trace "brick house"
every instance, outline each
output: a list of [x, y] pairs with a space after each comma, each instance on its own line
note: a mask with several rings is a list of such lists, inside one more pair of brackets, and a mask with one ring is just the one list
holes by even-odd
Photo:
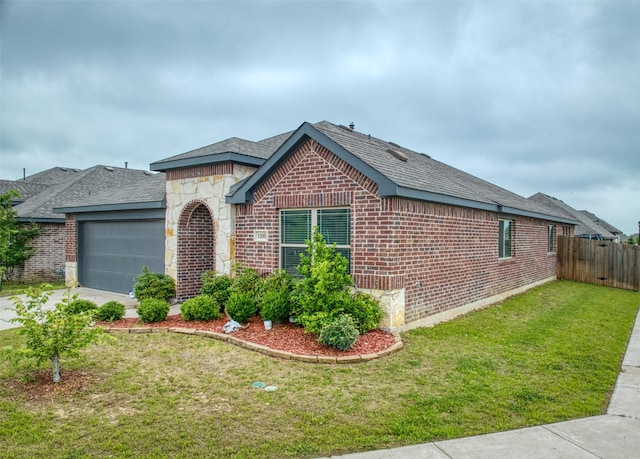
[[557, 213], [561, 213], [577, 222], [574, 232], [575, 237], [598, 240], [608, 240], [616, 242], [620, 242], [620, 238], [622, 231], [616, 228], [592, 213], [584, 210], [577, 210], [560, 200], [554, 197], [541, 193], [537, 193], [529, 197], [529, 199]]
[[34, 255], [15, 271], [14, 279], [24, 281], [51, 281], [63, 279], [65, 275], [65, 241], [66, 237], [65, 226], [65, 215], [54, 212], [54, 208], [65, 205], [73, 201], [82, 200], [105, 189], [110, 189], [137, 182], [145, 175], [145, 171], [99, 165], [84, 170], [62, 167], [55, 167], [32, 175], [26, 176], [19, 180], [0, 180], [0, 192], [4, 193], [11, 189], [19, 191], [21, 195], [13, 204], [19, 221], [26, 223], [34, 222], [40, 230], [40, 235], [29, 243], [37, 248]]
[[235, 260], [267, 273], [279, 268], [294, 272], [301, 252], [315, 225], [350, 261], [350, 271], [357, 288], [377, 296], [386, 313], [382, 328], [400, 330], [431, 324], [493, 302], [505, 296], [556, 278], [556, 236], [573, 232], [574, 219], [421, 154], [342, 126], [324, 122], [314, 124], [304, 123], [294, 131], [257, 142], [234, 138], [152, 163], [151, 170], [166, 172], [165, 272], [177, 280], [179, 300], [198, 294], [200, 273], [211, 269], [227, 273]]

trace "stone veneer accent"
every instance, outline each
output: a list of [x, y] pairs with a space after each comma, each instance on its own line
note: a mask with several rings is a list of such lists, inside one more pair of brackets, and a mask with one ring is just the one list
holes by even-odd
[[78, 264], [77, 260], [78, 238], [78, 226], [75, 214], [66, 214], [65, 219], [65, 282], [68, 287], [75, 287], [78, 283]]
[[394, 331], [399, 329], [405, 325], [405, 289], [385, 290], [360, 288], [359, 291], [370, 295], [378, 301], [382, 310], [384, 311], [384, 316], [378, 327], [388, 331]]
[[251, 175], [256, 168], [234, 164], [218, 164], [171, 171], [168, 171], [166, 184], [165, 261], [165, 273], [173, 278], [178, 280], [178, 251], [179, 223], [184, 210], [195, 202], [199, 202], [205, 204], [211, 214], [214, 223], [215, 257], [214, 269], [220, 273], [229, 273], [233, 261], [235, 257], [235, 245], [234, 210], [225, 200], [231, 186]]

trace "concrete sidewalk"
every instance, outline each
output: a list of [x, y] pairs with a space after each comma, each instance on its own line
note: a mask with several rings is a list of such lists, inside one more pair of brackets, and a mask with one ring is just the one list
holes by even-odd
[[[72, 295], [78, 294], [78, 298], [93, 301], [99, 306], [109, 301], [117, 301], [125, 305], [126, 309], [125, 313], [125, 317], [137, 317], [136, 308], [139, 302], [135, 299], [131, 299], [129, 295], [98, 290], [80, 287], [72, 290]], [[17, 316], [13, 310], [13, 304], [8, 297], [0, 297], [0, 330], [4, 330], [17, 327], [19, 325], [9, 321]], [[68, 290], [61, 289], [55, 290], [48, 300], [47, 305], [51, 305], [51, 307], [61, 300]], [[171, 309], [169, 314], [176, 314], [180, 312], [179, 305], [172, 305]], [[26, 295], [18, 295], [21, 299], [26, 300]]]
[[615, 458], [624, 459], [640, 458], [640, 313], [638, 314], [618, 379], [606, 415], [592, 417], [504, 432], [390, 449], [336, 456], [345, 459], [398, 459], [402, 458], [439, 459], [488, 459], [505, 458], [548, 459], [553, 458], [572, 459], [611, 459]]

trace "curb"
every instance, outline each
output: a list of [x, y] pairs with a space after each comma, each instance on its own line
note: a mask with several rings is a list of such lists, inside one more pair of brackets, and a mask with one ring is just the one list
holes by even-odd
[[129, 327], [125, 328], [111, 327], [102, 327], [105, 333], [110, 333], [137, 334], [167, 332], [189, 335], [195, 335], [228, 343], [236, 346], [272, 357], [285, 360], [291, 360], [308, 363], [325, 364], [347, 364], [360, 363], [378, 359], [396, 353], [404, 347], [399, 333], [391, 333], [395, 341], [393, 345], [381, 352], [357, 355], [333, 356], [298, 354], [270, 348], [263, 345], [242, 340], [227, 334], [212, 331], [181, 327]]

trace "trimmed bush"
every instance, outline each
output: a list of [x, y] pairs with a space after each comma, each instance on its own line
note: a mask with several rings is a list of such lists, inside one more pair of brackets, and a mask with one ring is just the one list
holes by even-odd
[[254, 302], [258, 302], [264, 290], [264, 282], [256, 269], [244, 266], [240, 263], [235, 263], [233, 267], [233, 282], [230, 288], [230, 293], [244, 293], [248, 294], [253, 298]]
[[285, 322], [291, 314], [292, 302], [291, 295], [294, 285], [294, 278], [284, 270], [280, 269], [269, 275], [263, 282], [264, 291], [259, 301], [258, 306], [261, 317], [265, 320], [271, 320], [277, 323]]
[[110, 301], [103, 304], [98, 310], [97, 316], [99, 320], [112, 322], [123, 318], [125, 313], [125, 305], [116, 301]]
[[147, 298], [139, 302], [137, 310], [138, 316], [142, 322], [146, 323], [159, 322], [164, 320], [167, 318], [170, 308], [168, 302], [162, 299], [152, 298]]
[[183, 302], [180, 308], [182, 318], [187, 321], [192, 320], [201, 320], [203, 321], [216, 319], [220, 317], [220, 306], [212, 296], [202, 295], [187, 300]]
[[175, 296], [176, 291], [175, 282], [171, 277], [162, 273], [150, 272], [147, 266], [144, 266], [142, 273], [135, 278], [135, 283], [133, 289], [134, 296], [140, 301], [148, 298], [152, 298], [166, 300]]
[[253, 297], [250, 293], [242, 292], [232, 292], [228, 300], [226, 306], [226, 310], [229, 316], [235, 321], [239, 323], [245, 323], [251, 317], [257, 313], [257, 306]]
[[342, 314], [327, 323], [322, 327], [319, 335], [318, 340], [323, 345], [336, 348], [342, 351], [345, 351], [353, 347], [359, 336], [358, 330], [354, 320], [349, 314]]
[[98, 307], [96, 303], [89, 300], [81, 299], [75, 299], [68, 304], [66, 308], [67, 312], [71, 314], [78, 314], [91, 311], [95, 314], [97, 313]]
[[271, 320], [276, 323], [281, 323], [287, 320], [291, 314], [290, 299], [288, 293], [286, 292], [274, 290], [267, 290], [263, 295], [260, 304], [260, 314], [263, 320]]
[[216, 301], [218, 305], [223, 306], [225, 305], [230, 294], [230, 289], [233, 283], [233, 281], [229, 275], [223, 274], [218, 275], [215, 271], [209, 271], [202, 274], [201, 278], [202, 282], [202, 286], [199, 292], [203, 295], [209, 295]]
[[376, 330], [384, 314], [377, 300], [365, 293], [361, 292], [357, 292], [349, 296], [348, 300], [344, 302], [343, 307], [344, 313], [349, 314], [354, 320], [358, 329], [360, 334], [364, 334], [372, 330]]

